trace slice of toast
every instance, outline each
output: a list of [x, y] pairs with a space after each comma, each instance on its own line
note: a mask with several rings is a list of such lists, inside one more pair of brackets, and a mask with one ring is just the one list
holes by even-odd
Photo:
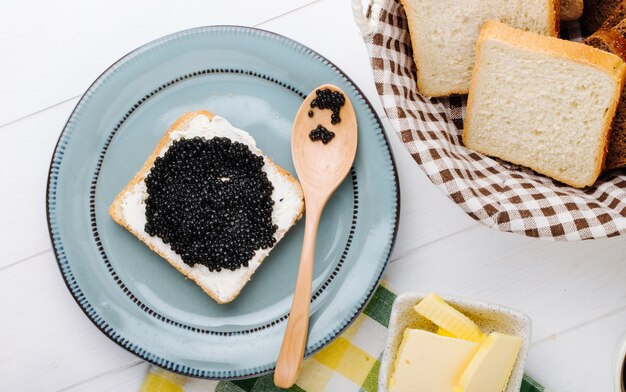
[[417, 72], [417, 87], [421, 94], [434, 97], [468, 93], [470, 84], [472, 69], [475, 62], [475, 46], [482, 24], [489, 20], [496, 19], [518, 28], [550, 36], [557, 36], [559, 28], [559, 10], [560, 0], [478, 0], [470, 1], [448, 0], [401, 0], [407, 17], [409, 30]]
[[617, 56], [582, 44], [525, 32], [492, 20], [484, 25], [477, 43], [477, 60], [469, 95], [463, 135], [463, 142], [468, 148], [518, 164], [523, 165], [571, 186], [582, 188], [594, 184], [603, 167], [611, 125], [624, 82], [626, 64]]
[[293, 224], [302, 216], [304, 208], [303, 193], [297, 180], [276, 164], [257, 147], [253, 138], [246, 132], [234, 127], [224, 119], [206, 111], [197, 111], [184, 114], [172, 125], [139, 171], [114, 200], [110, 207], [109, 212], [114, 221], [124, 227], [183, 274], [194, 281], [210, 296], [220, 304], [227, 303], [235, 299], [268, 254], [275, 245], [270, 248], [257, 250], [246, 266], [242, 266], [235, 270], [223, 269], [219, 271], [211, 271], [204, 265], [196, 264], [192, 267], [185, 263], [182, 258], [158, 237], [149, 235], [145, 230], [146, 218], [145, 214], [147, 193], [145, 179], [152, 168], [157, 157], [162, 156], [175, 140], [199, 136], [209, 139], [216, 136], [225, 137], [247, 145], [252, 152], [264, 158], [263, 170], [274, 187], [271, 198], [274, 202], [272, 214], [272, 223], [278, 227], [274, 235], [277, 244]]

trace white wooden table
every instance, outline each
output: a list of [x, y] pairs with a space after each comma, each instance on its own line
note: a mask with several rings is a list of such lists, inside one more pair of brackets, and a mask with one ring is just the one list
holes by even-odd
[[[135, 0], [130, 2], [62, 0], [54, 2], [4, 2], [0, 7], [0, 209], [0, 391], [138, 391], [148, 365], [109, 340], [92, 325], [72, 299], [60, 275], [51, 248], [46, 225], [44, 195], [49, 162], [57, 138], [80, 95], [107, 66], [137, 46], [166, 34], [192, 27], [215, 24], [233, 24], [255, 26], [288, 36], [318, 51], [342, 68], [363, 90], [384, 120], [384, 114], [376, 94], [365, 48], [354, 23], [348, 0], [258, 0], [162, 2]], [[553, 243], [494, 231], [475, 223], [428, 181], [401, 144], [389, 123], [385, 121], [399, 170], [402, 194], [402, 209], [398, 240], [386, 278], [397, 291], [432, 291], [500, 303], [530, 314], [535, 330], [526, 372], [553, 391], [611, 391], [616, 348], [626, 333], [626, 237], [575, 243]], [[332, 28], [321, 31], [315, 28], [321, 23]]]

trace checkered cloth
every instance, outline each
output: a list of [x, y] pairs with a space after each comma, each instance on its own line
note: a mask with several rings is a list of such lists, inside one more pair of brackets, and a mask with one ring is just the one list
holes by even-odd
[[[412, 50], [406, 17], [399, 0], [370, 0], [374, 6], [370, 6], [364, 17], [357, 13], [354, 18], [361, 27], [366, 23], [369, 31], [364, 32], [364, 38], [371, 60], [376, 88], [386, 113], [407, 149], [432, 182], [440, 188], [472, 218], [499, 230], [555, 240], [577, 240], [617, 236], [626, 231], [626, 175], [623, 170], [606, 173], [593, 186], [583, 190], [573, 188], [554, 181], [531, 170], [474, 152], [464, 147], [461, 138], [467, 97], [435, 98], [430, 99], [419, 94], [416, 87], [416, 67], [412, 58]], [[573, 40], [582, 40], [578, 22], [562, 24], [561, 37]], [[355, 10], [359, 10], [358, 0], [354, 0]], [[369, 20], [378, 16], [379, 21]]]
[[[302, 371], [296, 385], [288, 390], [295, 392], [377, 392], [378, 376], [380, 361], [385, 344], [391, 309], [397, 295], [383, 286], [379, 286], [372, 299], [364, 311], [342, 335], [316, 354], [304, 361]], [[211, 381], [187, 378], [152, 366], [142, 387], [141, 392], [275, 392], [283, 390], [274, 386], [272, 374], [256, 378], [233, 381]], [[520, 392], [542, 392], [544, 388], [525, 375]]]

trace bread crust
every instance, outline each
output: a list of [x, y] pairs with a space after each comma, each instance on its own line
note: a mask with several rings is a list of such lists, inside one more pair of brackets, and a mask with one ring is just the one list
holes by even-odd
[[549, 23], [552, 30], [550, 36], [555, 37], [559, 37], [560, 33], [561, 9], [561, 5], [560, 0], [548, 0], [548, 4], [549, 10], [552, 10], [548, 14]]
[[611, 76], [618, 76], [623, 74], [623, 69], [626, 69], [626, 64], [617, 56], [612, 54], [583, 44], [541, 35], [517, 29], [497, 21], [493, 20], [485, 23], [482, 29], [477, 42], [478, 49], [481, 42], [487, 39], [493, 39], [503, 41], [510, 45], [523, 49], [527, 49], [563, 58], [585, 64], [594, 66], [604, 71]]
[[[257, 269], [250, 269], [246, 274], [238, 291], [231, 296], [225, 299], [220, 299], [218, 295], [200, 281], [195, 279], [189, 272], [185, 270], [181, 264], [167, 257], [166, 253], [154, 246], [148, 238], [132, 229], [125, 220], [122, 210], [122, 204], [125, 195], [129, 192], [147, 176], [160, 152], [165, 148], [170, 141], [169, 135], [194, 118], [200, 115], [205, 115], [210, 121], [215, 115], [207, 110], [197, 110], [199, 111], [189, 112], [184, 114], [175, 121], [162, 138], [142, 167], [133, 178], [115, 198], [109, 209], [109, 213], [113, 220], [130, 232], [146, 245], [153, 251], [166, 260], [183, 275], [192, 280], [197, 284], [212, 298], [219, 304], [224, 304], [230, 302], [236, 298]], [[272, 161], [269, 157], [265, 156], [266, 160], [266, 164], [271, 165], [283, 176], [290, 182], [295, 185], [298, 190], [300, 200], [304, 199], [303, 193], [299, 183], [290, 173]], [[290, 227], [301, 218], [304, 212], [304, 203], [302, 203], [302, 207], [294, 219], [289, 226]], [[265, 257], [260, 259], [261, 264]]]
[[[611, 121], [615, 114], [623, 86], [626, 69], [626, 65], [622, 59], [615, 55], [583, 44], [540, 35], [516, 29], [496, 21], [489, 21], [483, 25], [477, 44], [477, 62], [473, 71], [467, 105], [464, 128], [462, 139], [465, 146], [487, 155], [489, 154], [471, 146], [468, 139], [471, 127], [470, 123], [474, 104], [472, 91], [477, 89], [478, 78], [482, 56], [482, 42], [489, 39], [502, 41], [512, 46], [524, 49], [537, 51], [595, 67], [605, 72], [618, 83], [613, 98], [605, 116], [605, 121], [596, 153], [595, 169], [592, 182], [574, 183], [554, 173], [543, 172], [540, 168], [529, 166], [533, 170], [559, 181], [577, 188], [583, 188], [593, 184], [604, 168], [610, 137]], [[517, 164], [523, 164], [520, 162], [511, 162]]]
[[621, 58], [622, 60], [626, 61], [626, 38], [621, 34], [613, 29], [609, 29], [601, 28], [592, 35], [583, 41], [586, 44], [599, 49], [603, 50], [594, 44], [594, 39], [597, 39], [605, 43], [609, 52], [614, 54]]
[[[418, 21], [414, 20], [412, 13], [407, 11], [411, 8], [410, 0], [400, 0], [405, 12], [407, 18], [409, 33], [413, 50], [413, 57], [417, 72], [417, 87], [419, 92], [424, 95], [430, 97], [441, 97], [458, 94], [458, 95], [467, 94], [469, 90], [461, 89], [452, 89], [445, 92], [438, 92], [429, 90], [426, 86], [419, 65], [419, 58], [418, 54], [419, 50], [419, 42], [412, 26], [416, 25]], [[559, 15], [560, 9], [560, 0], [547, 0], [548, 16], [547, 25], [551, 36], [558, 37], [560, 29], [560, 19]]]

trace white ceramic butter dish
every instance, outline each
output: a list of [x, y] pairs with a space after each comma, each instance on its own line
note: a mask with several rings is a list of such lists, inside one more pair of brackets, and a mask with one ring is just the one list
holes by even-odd
[[[522, 345], [512, 372], [505, 392], [519, 392], [522, 381], [525, 362], [527, 357], [531, 334], [531, 320], [527, 315], [506, 307], [489, 303], [444, 296], [442, 298], [449, 304], [467, 316], [479, 326], [484, 333], [499, 332], [522, 337]], [[380, 367], [378, 392], [388, 392], [388, 383], [394, 368], [394, 363], [398, 348], [402, 340], [404, 330], [408, 328], [416, 328], [436, 333], [437, 328], [434, 324], [416, 312], [413, 307], [427, 295], [415, 292], [398, 295], [394, 302], [390, 318], [387, 341]]]

